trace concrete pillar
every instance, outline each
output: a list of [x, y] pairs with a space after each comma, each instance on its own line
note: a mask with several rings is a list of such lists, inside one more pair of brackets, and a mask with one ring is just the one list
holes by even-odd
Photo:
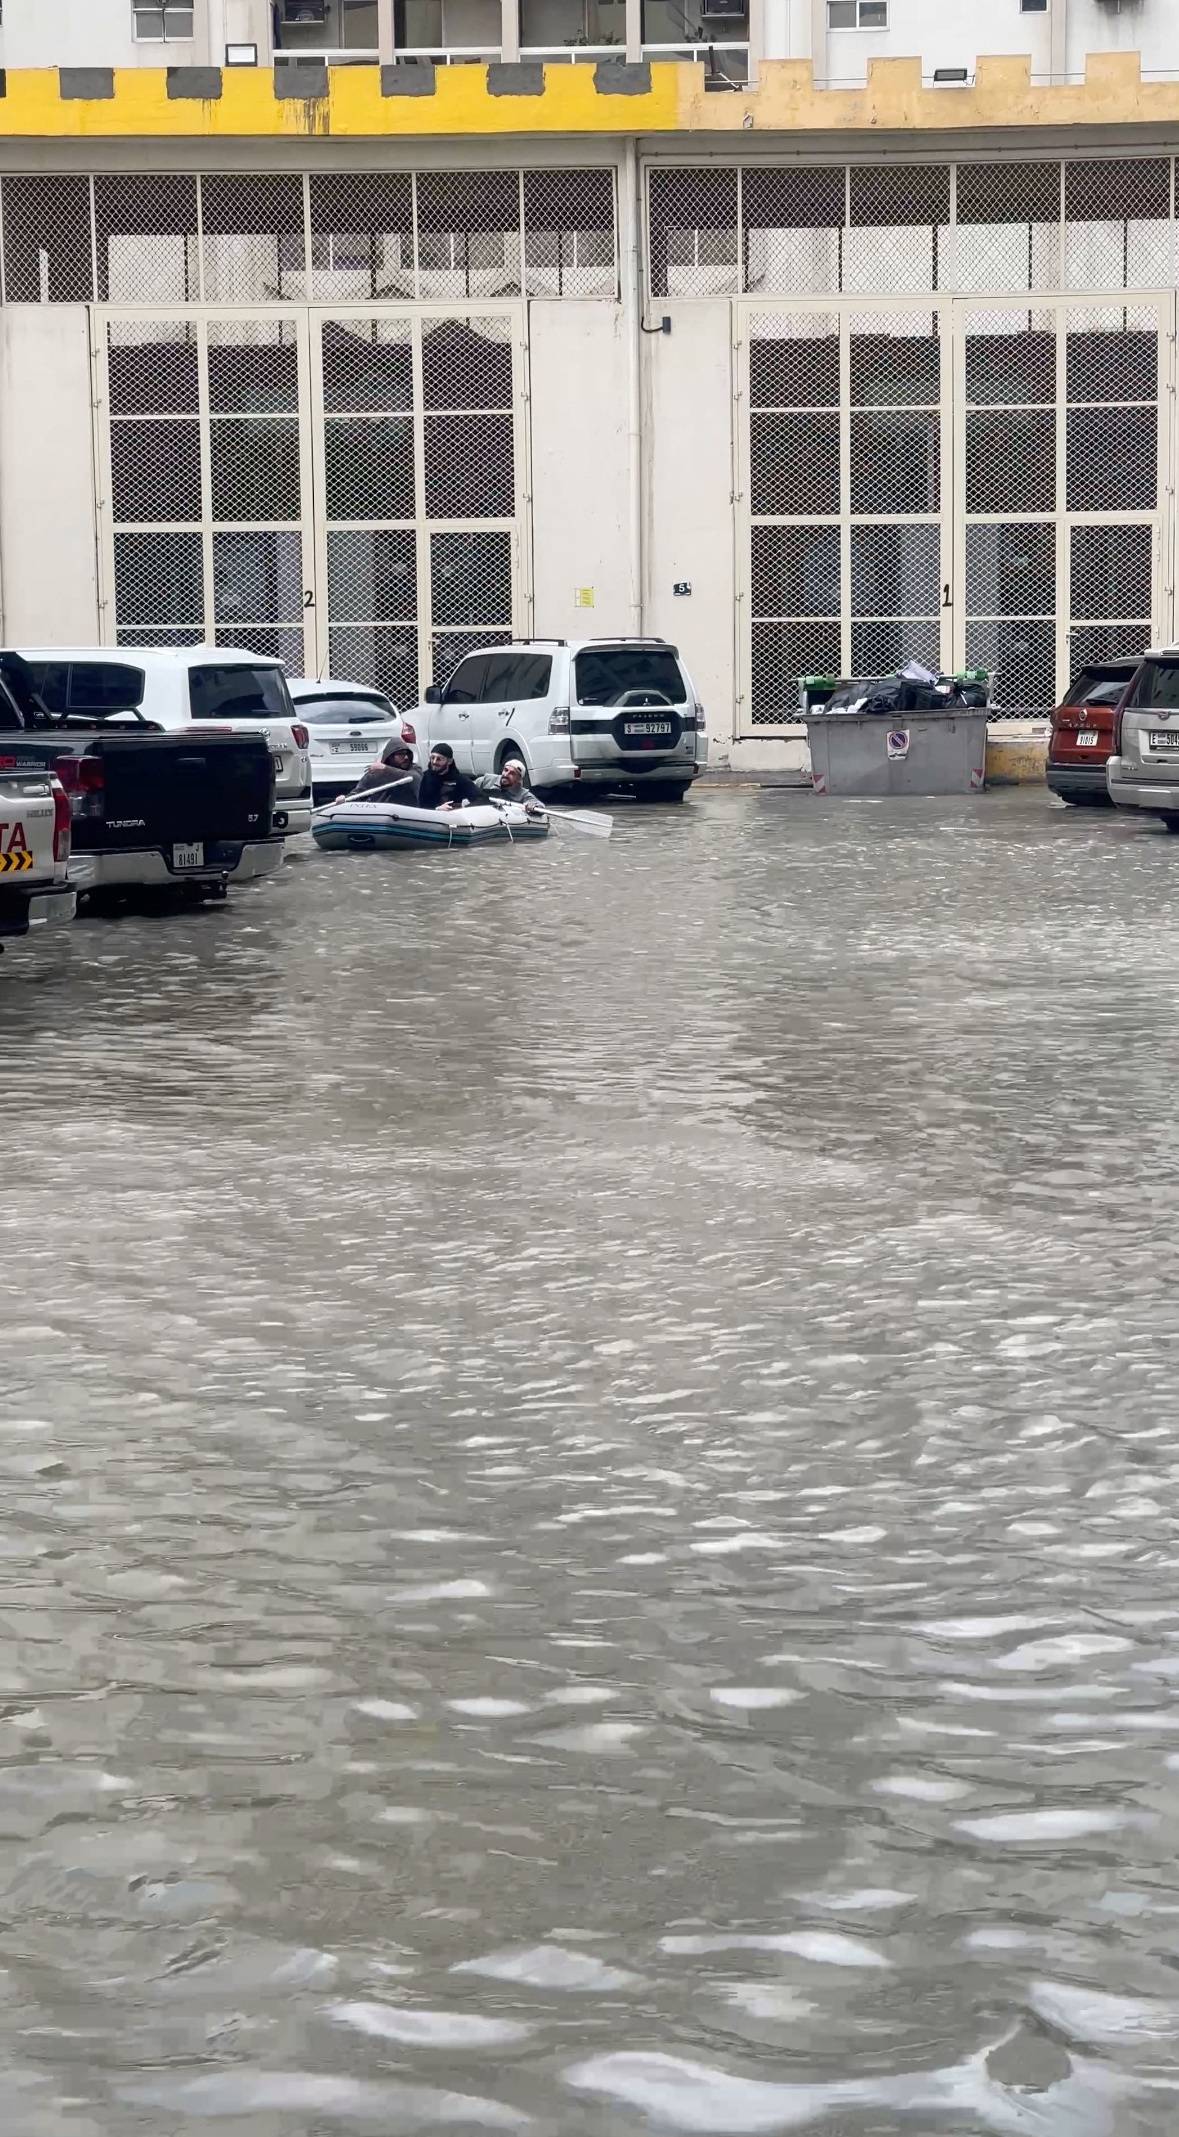
[[1049, 12], [1049, 70], [1054, 81], [1061, 79], [1068, 73], [1068, 0], [1051, 0]]
[[642, 0], [626, 0], [625, 15], [626, 61], [631, 64], [638, 63], [642, 56]]
[[826, 0], [810, 0], [810, 56], [816, 84], [827, 79], [828, 63], [827, 14]]
[[385, 65], [392, 64], [395, 54], [395, 25], [394, 0], [378, 0], [378, 39], [380, 64]]
[[519, 60], [520, 40], [519, 15], [519, 0], [501, 0], [501, 60], [506, 63], [514, 63]]

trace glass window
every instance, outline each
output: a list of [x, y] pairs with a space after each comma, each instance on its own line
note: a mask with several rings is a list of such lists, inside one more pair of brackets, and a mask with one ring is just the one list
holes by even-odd
[[832, 29], [886, 29], [888, 25], [888, 9], [887, 0], [828, 0], [828, 27]]
[[445, 703], [470, 704], [480, 702], [483, 696], [484, 673], [487, 659], [487, 655], [473, 655], [462, 661], [445, 687], [444, 698]]
[[1179, 664], [1171, 662], [1147, 661], [1143, 665], [1131, 699], [1132, 704], [1144, 707], [1156, 707], [1170, 710], [1179, 707]]
[[292, 719], [296, 717], [281, 669], [275, 665], [219, 664], [192, 668], [189, 675], [190, 709], [194, 720], [233, 719]]
[[575, 685], [577, 702], [584, 706], [610, 707], [631, 690], [658, 691], [672, 703], [679, 704], [686, 700], [686, 689], [677, 656], [671, 648], [620, 646], [585, 649], [575, 659]]
[[547, 693], [551, 671], [550, 657], [515, 651], [487, 656], [486, 671], [481, 691], [481, 702], [500, 702], [543, 698]]
[[1021, 12], [1026, 13], [1048, 12], [1048, 0], [1020, 0]]
[[516, 672], [514, 680], [512, 694], [518, 701], [543, 699], [549, 692], [552, 663], [550, 657], [531, 654], [518, 654], [516, 658]]
[[133, 0], [133, 29], [136, 40], [150, 42], [191, 41], [194, 34], [194, 7], [188, 0], [183, 4], [171, 4], [171, 0], [155, 0], [155, 4], [144, 4], [144, 0]]
[[379, 694], [368, 697], [327, 695], [315, 698], [299, 698], [294, 701], [298, 718], [311, 728], [323, 725], [356, 725], [388, 722], [396, 717], [395, 709], [390, 700]]
[[107, 712], [138, 708], [142, 703], [145, 684], [144, 671], [121, 663], [74, 662], [69, 670], [68, 711], [102, 715]]

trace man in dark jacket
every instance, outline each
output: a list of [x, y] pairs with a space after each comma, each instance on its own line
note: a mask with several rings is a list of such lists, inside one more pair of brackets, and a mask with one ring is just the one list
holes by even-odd
[[424, 809], [455, 809], [467, 803], [478, 805], [484, 802], [485, 798], [473, 781], [455, 768], [452, 748], [445, 742], [431, 747], [426, 769], [420, 780], [417, 805]]
[[378, 762], [369, 767], [352, 793], [355, 797], [375, 789], [381, 790], [380, 798], [418, 807], [419, 777], [415, 770], [413, 750], [406, 742], [396, 740], [386, 744]]

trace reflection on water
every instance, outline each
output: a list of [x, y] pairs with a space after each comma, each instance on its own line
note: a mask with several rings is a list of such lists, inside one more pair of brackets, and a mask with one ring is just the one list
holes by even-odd
[[0, 1415], [0, 1868], [4, 2125], [23, 2137], [517, 2130], [582, 2137], [645, 2131], [1122, 2137], [1172, 2129], [1179, 2109], [1179, 1675], [1174, 1374], [1179, 1317], [1172, 1081], [1179, 1016], [1171, 844], [1145, 827], [1066, 815], [1035, 794], [974, 804], [824, 805], [798, 795], [734, 793], [621, 817], [610, 844], [558, 834], [536, 851], [299, 861], [220, 911], [88, 926], [5, 958], [4, 1403]]

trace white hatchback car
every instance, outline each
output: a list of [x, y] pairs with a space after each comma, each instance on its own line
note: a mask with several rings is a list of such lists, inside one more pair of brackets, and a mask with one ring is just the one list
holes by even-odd
[[328, 801], [353, 788], [391, 740], [403, 740], [413, 747], [417, 733], [411, 721], [403, 719], [388, 697], [374, 687], [342, 680], [298, 678], [290, 680], [289, 690], [300, 720], [310, 732], [311, 770], [316, 804]]

